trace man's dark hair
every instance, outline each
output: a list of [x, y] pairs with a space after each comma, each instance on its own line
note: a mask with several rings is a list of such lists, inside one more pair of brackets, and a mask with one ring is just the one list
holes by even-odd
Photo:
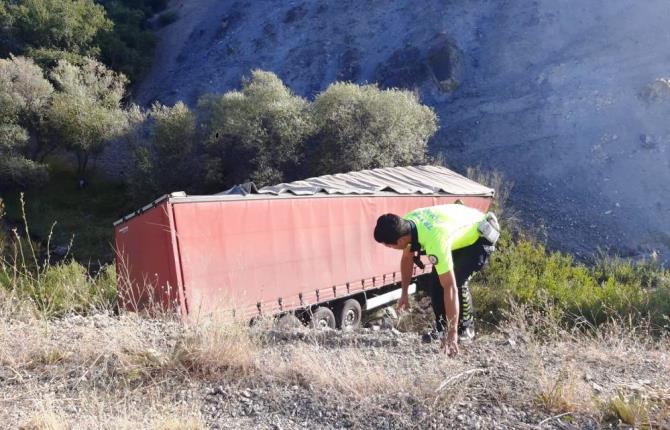
[[377, 242], [385, 244], [396, 244], [398, 239], [403, 236], [410, 234], [411, 230], [409, 222], [394, 214], [385, 214], [379, 217], [374, 232], [374, 237]]

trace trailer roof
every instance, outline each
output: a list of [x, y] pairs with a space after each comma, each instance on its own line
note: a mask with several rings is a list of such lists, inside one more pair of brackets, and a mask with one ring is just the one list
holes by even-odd
[[427, 165], [419, 166], [382, 168], [315, 177], [303, 180], [255, 189], [253, 186], [241, 187], [234, 187], [221, 194], [266, 194], [273, 195], [290, 194], [304, 196], [319, 194], [338, 195], [369, 195], [389, 192], [397, 194], [445, 194], [465, 196], [481, 196], [490, 197], [494, 196], [494, 190], [471, 180], [444, 167]]
[[310, 197], [328, 197], [365, 195], [370, 196], [409, 195], [454, 195], [468, 197], [493, 197], [495, 191], [446, 168], [438, 166], [412, 166], [400, 167], [382, 168], [309, 178], [304, 180], [264, 187], [257, 189], [253, 183], [237, 185], [228, 190], [218, 194], [205, 196], [189, 196], [182, 192], [176, 192], [162, 196], [140, 209], [117, 220], [114, 224], [116, 226], [146, 211], [167, 199], [175, 203], [236, 200], [243, 199], [254, 199]]

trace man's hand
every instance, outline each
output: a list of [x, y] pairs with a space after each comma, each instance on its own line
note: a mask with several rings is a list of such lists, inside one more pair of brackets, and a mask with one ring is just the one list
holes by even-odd
[[408, 310], [409, 308], [409, 302], [408, 293], [405, 291], [403, 291], [397, 305], [397, 310], [400, 311]]
[[449, 330], [446, 336], [442, 337], [442, 346], [444, 353], [451, 357], [455, 357], [459, 353], [458, 340], [457, 332], [454, 330]]

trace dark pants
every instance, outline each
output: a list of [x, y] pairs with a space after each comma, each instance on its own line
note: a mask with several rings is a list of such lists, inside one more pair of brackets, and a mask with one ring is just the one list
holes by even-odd
[[[474, 324], [474, 310], [470, 291], [468, 281], [471, 275], [481, 269], [486, 262], [489, 254], [487, 250], [489, 243], [484, 239], [480, 238], [477, 242], [467, 247], [452, 251], [453, 269], [460, 299], [459, 324], [458, 330], [460, 334], [466, 328]], [[432, 306], [436, 319], [436, 330], [443, 332], [447, 321], [444, 304], [444, 292], [434, 267], [426, 286], [426, 290], [430, 297]]]

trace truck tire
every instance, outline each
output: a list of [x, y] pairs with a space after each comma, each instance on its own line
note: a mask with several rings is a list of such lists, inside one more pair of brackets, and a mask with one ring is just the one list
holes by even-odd
[[336, 322], [334, 314], [329, 308], [320, 306], [315, 309], [312, 313], [310, 320], [310, 327], [316, 329], [323, 329], [327, 328], [334, 329], [336, 328]]
[[360, 328], [362, 321], [362, 310], [361, 305], [357, 299], [347, 299], [339, 308], [337, 314], [337, 326], [343, 330], [351, 330]]

